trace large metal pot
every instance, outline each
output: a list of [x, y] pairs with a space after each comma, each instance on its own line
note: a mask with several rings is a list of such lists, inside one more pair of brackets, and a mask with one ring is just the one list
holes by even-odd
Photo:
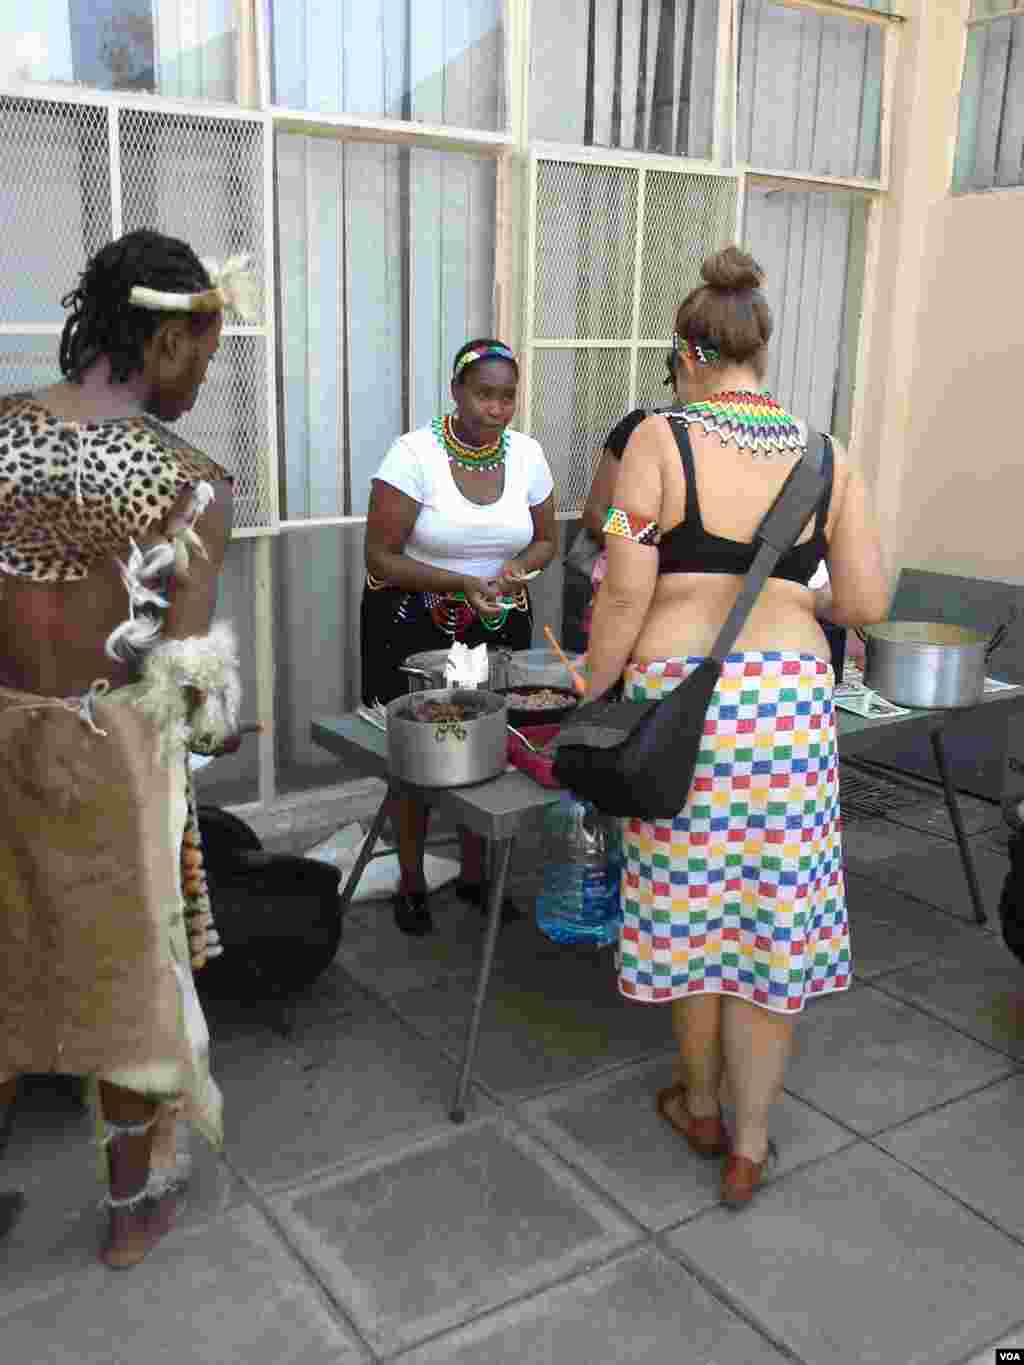
[[[448, 649], [437, 649], [418, 653], [408, 656], [399, 667], [399, 671], [409, 676], [409, 692], [426, 689], [443, 689], [447, 687], [446, 666], [449, 653]], [[496, 689], [507, 684], [508, 661], [511, 656], [509, 651], [503, 648], [488, 645], [489, 686]]]
[[935, 622], [886, 621], [860, 632], [866, 646], [864, 681], [866, 686], [891, 702], [914, 708], [951, 708], [973, 706], [982, 699], [987, 660], [1006, 634], [1003, 626], [992, 637], [957, 625]]
[[[430, 788], [463, 786], [488, 780], [505, 771], [507, 755], [507, 707], [503, 697], [480, 689], [430, 689], [394, 699], [387, 706], [387, 728], [390, 772], [396, 777], [411, 784]], [[431, 722], [415, 719], [413, 710], [430, 701], [459, 703], [473, 708], [471, 719]]]
[[424, 651], [408, 656], [399, 667], [399, 671], [409, 676], [409, 692], [427, 689], [442, 689], [446, 687], [445, 665], [449, 652], [446, 648], [436, 650]]

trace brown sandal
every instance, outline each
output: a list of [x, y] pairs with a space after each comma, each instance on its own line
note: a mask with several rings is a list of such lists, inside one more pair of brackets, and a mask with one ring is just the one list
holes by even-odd
[[[709, 1158], [721, 1156], [729, 1150], [728, 1134], [720, 1117], [710, 1117], [698, 1118], [691, 1115], [686, 1110], [685, 1088], [680, 1082], [658, 1091], [656, 1105], [659, 1116], [686, 1139], [691, 1149], [699, 1155]], [[687, 1116], [685, 1126], [677, 1122], [668, 1110], [668, 1106], [674, 1099], [679, 1099]]]
[[730, 1155], [723, 1168], [721, 1184], [721, 1196], [724, 1203], [735, 1210], [741, 1208], [750, 1202], [763, 1180], [768, 1169], [777, 1159], [777, 1151], [770, 1140], [764, 1160], [755, 1162], [749, 1158], [735, 1154]]

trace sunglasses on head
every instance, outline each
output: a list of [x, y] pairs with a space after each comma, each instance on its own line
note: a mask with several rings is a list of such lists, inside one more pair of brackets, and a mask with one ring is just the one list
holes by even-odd
[[674, 331], [672, 335], [672, 349], [665, 355], [665, 361], [667, 368], [667, 374], [663, 382], [667, 386], [674, 385], [676, 372], [678, 368], [680, 355], [680, 336]]

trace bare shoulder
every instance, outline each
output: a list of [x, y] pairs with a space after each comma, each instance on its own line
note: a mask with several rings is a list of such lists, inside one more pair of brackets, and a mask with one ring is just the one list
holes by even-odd
[[623, 465], [629, 460], [636, 468], [650, 462], [662, 463], [667, 457], [674, 457], [676, 453], [676, 443], [669, 420], [662, 414], [651, 414], [638, 423], [629, 437], [623, 453]]

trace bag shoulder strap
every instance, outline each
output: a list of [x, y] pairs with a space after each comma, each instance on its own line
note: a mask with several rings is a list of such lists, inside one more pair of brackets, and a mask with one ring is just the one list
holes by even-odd
[[777, 562], [793, 545], [816, 510], [827, 489], [825, 470], [825, 441], [821, 433], [809, 429], [804, 455], [790, 473], [778, 496], [763, 519], [755, 535], [755, 540], [760, 542], [753, 564], [746, 574], [739, 594], [710, 651], [710, 657], [721, 664], [732, 649], [743, 628], [755, 602]]
[[834, 479], [834, 448], [831, 436], [822, 434], [822, 472], [825, 482], [824, 492], [818, 506], [815, 528], [816, 533], [820, 535], [824, 534], [829, 512]]

